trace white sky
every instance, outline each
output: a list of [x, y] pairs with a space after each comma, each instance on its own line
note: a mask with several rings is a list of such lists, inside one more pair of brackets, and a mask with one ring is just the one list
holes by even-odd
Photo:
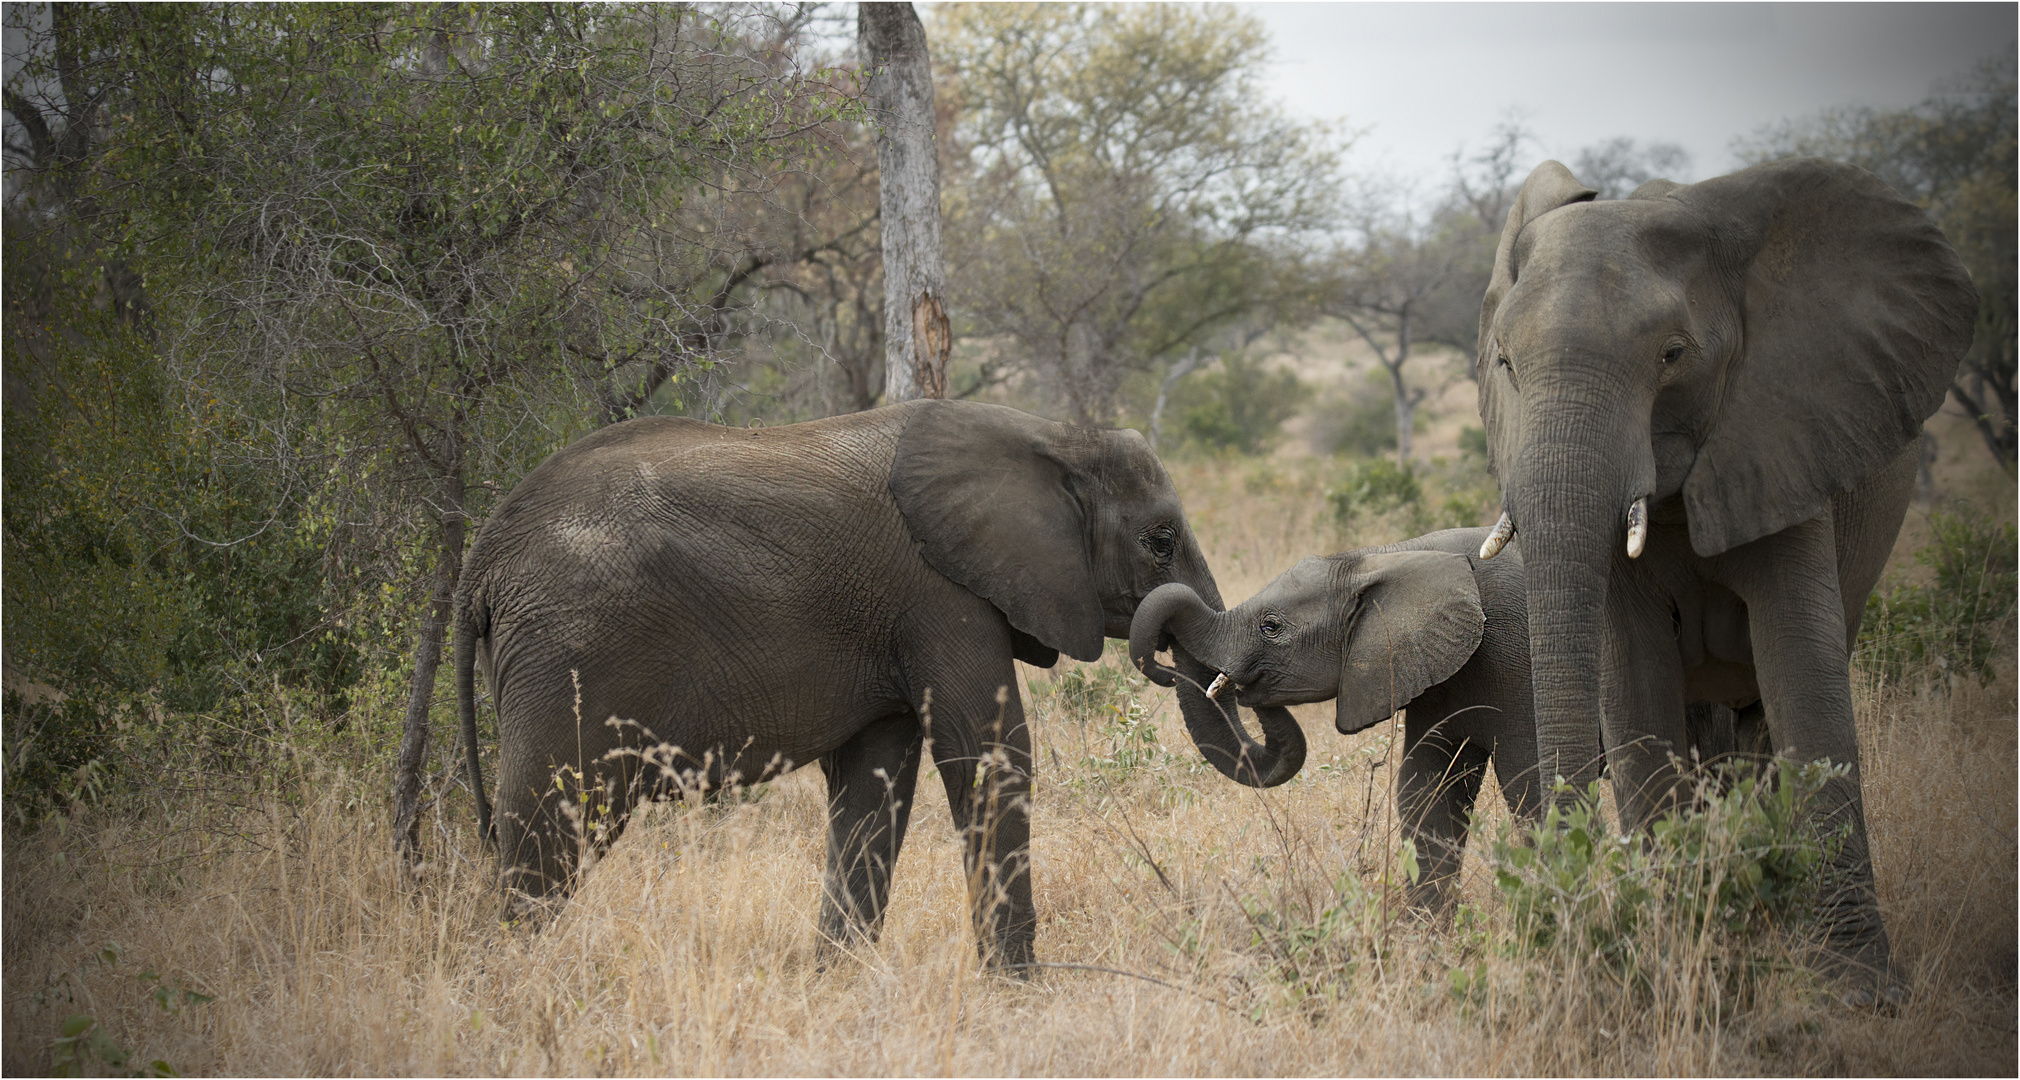
[[1693, 156], [1691, 180], [1718, 175], [1737, 167], [1729, 143], [1765, 124], [1845, 103], [1897, 108], [1924, 100], [1937, 82], [1970, 69], [1980, 57], [2013, 52], [2020, 6], [2012, 3], [1907, 4], [1781, 3], [1265, 3], [1244, 6], [1268, 25], [1277, 52], [1268, 87], [1295, 116], [1344, 120], [1349, 128], [1366, 129], [1347, 160], [1356, 171], [1379, 170], [1432, 187], [1443, 183], [1454, 150], [1481, 148], [1494, 125], [1515, 110], [1539, 140], [1535, 156], [1571, 157], [1582, 147], [1618, 135], [1679, 143]]

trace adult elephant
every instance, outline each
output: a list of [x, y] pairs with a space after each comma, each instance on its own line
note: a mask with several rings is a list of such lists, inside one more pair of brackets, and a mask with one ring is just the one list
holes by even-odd
[[[1137, 433], [1068, 427], [1005, 408], [969, 402], [922, 401], [782, 428], [734, 429], [675, 418], [643, 418], [607, 427], [550, 456], [502, 501], [474, 543], [457, 592], [457, 694], [483, 833], [494, 834], [475, 755], [474, 670], [481, 667], [498, 709], [500, 767], [496, 837], [513, 906], [566, 889], [585, 843], [613, 840], [637, 798], [759, 781], [819, 759], [831, 806], [821, 919], [823, 951], [878, 932], [923, 750], [929, 743], [965, 844], [972, 910], [984, 959], [1001, 967], [1030, 963], [1035, 923], [1028, 868], [1029, 743], [1012, 658], [1047, 667], [1061, 654], [1097, 660], [1105, 636], [1126, 637], [1138, 600], [1163, 583], [1181, 580], [1219, 604], [1214, 582], [1160, 462]], [[1285, 780], [1303, 760], [1302, 736], [1284, 711], [1262, 713], [1268, 745], [1254, 744], [1218, 705], [1193, 692], [1184, 704], [1188, 721], [1231, 748], [1225, 766]]]
[[1850, 774], [1823, 792], [1821, 814], [1850, 828], [1837, 857], [1842, 885], [1823, 898], [1828, 955], [1863, 984], [1852, 993], [1899, 992], [1888, 980], [1889, 947], [1873, 892], [1847, 664], [1861, 611], [1899, 530], [1913, 478], [1912, 441], [1942, 400], [1972, 334], [1976, 295], [1956, 254], [1925, 214], [1864, 170], [1818, 159], [1789, 159], [1687, 186], [1653, 180], [1624, 200], [1600, 202], [1556, 161], [1537, 166], [1510, 207], [1481, 316], [1477, 376], [1492, 468], [1502, 487], [1506, 530], [1518, 527], [1524, 542], [1540, 771], [1581, 783], [1597, 773], [1587, 751], [1601, 725], [1624, 825], [1644, 826], [1677, 796], [1670, 755], [1684, 746], [1685, 701], [1718, 701], [1763, 715], [1775, 753], [1848, 765]]

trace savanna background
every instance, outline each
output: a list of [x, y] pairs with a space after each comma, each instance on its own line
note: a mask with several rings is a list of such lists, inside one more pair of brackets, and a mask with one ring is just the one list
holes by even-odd
[[[434, 676], [448, 587], [487, 509], [542, 457], [596, 426], [648, 412], [774, 425], [875, 406], [885, 396], [876, 158], [862, 103], [851, 7], [8, 6], [4, 485], [4, 1068], [7, 1073], [2006, 1073], [2016, 1066], [2014, 80], [2011, 45], [1905, 110], [1836, 109], [1733, 136], [1745, 161], [1816, 152], [1869, 166], [1937, 216], [1981, 286], [1980, 329], [1951, 399], [1926, 428], [1922, 485], [1863, 630], [1853, 672], [1880, 898], [1910, 998], [1890, 1013], [1846, 1009], [1802, 963], [1819, 843], [1796, 805], [1804, 780], [1714, 788], [1646, 847], [1607, 836], [1604, 797], [1565, 827], [1523, 836], [1487, 788], [1452, 916], [1430, 921], [1400, 903], [1413, 864], [1394, 817], [1395, 723], [1340, 738], [1324, 705], [1299, 710], [1314, 749], [1300, 777], [1269, 792], [1236, 788], [1198, 760], [1170, 699], [1119, 659], [1019, 671], [1040, 764], [1032, 835], [1041, 969], [1026, 983], [978, 967], [942, 789], [924, 782], [882, 941], [831, 971], [813, 969], [825, 796], [808, 769], [725, 800], [645, 811], [544, 930], [505, 927], [461, 767], [451, 700]], [[1294, 119], [1259, 89], [1269, 41], [1254, 18], [1228, 8], [938, 5], [924, 13], [935, 73], [954, 360], [949, 392], [1152, 435], [1230, 602], [1301, 558], [1495, 517], [1470, 373], [1473, 328], [1506, 201], [1541, 154], [1518, 121], [1483, 132], [1433, 187], [1405, 187], [1355, 158], [1353, 132]], [[1682, 148], [1633, 134], [1559, 155], [1606, 198], [1659, 174], [1695, 180]], [[417, 731], [421, 792], [412, 867], [396, 854], [393, 783], [403, 735]]]

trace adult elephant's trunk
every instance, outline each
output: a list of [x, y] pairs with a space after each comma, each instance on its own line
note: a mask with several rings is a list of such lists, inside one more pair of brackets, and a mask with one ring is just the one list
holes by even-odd
[[1232, 689], [1216, 702], [1202, 692], [1223, 669], [1201, 661], [1182, 644], [1172, 644], [1175, 670], [1156, 663], [1156, 650], [1175, 637], [1218, 657], [1212, 643], [1225, 620], [1190, 588], [1177, 583], [1161, 586], [1142, 602], [1131, 627], [1130, 650], [1132, 662], [1158, 685], [1177, 685], [1182, 715], [1189, 733], [1205, 759], [1225, 776], [1250, 787], [1272, 787], [1290, 780], [1302, 768], [1307, 748], [1302, 729], [1286, 708], [1261, 707], [1254, 709], [1265, 738], [1259, 744], [1245, 732]]
[[1609, 574], [1616, 551], [1626, 554], [1630, 538], [1629, 513], [1652, 480], [1652, 458], [1647, 451], [1584, 440], [1556, 424], [1556, 438], [1535, 440], [1518, 455], [1503, 500], [1521, 537], [1528, 603], [1539, 778], [1547, 791], [1559, 776], [1581, 790], [1599, 775], [1601, 748], [1601, 662]]

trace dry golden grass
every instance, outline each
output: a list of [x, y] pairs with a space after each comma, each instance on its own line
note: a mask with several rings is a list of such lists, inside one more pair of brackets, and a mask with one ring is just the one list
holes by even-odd
[[[500, 928], [490, 860], [473, 841], [468, 800], [456, 792], [434, 808], [424, 882], [404, 885], [393, 861], [382, 775], [345, 768], [340, 755], [273, 752], [281, 778], [257, 796], [157, 796], [73, 813], [6, 840], [4, 1071], [44, 1073], [65, 1018], [88, 1014], [139, 1062], [161, 1059], [186, 1074], [680, 1073], [714, 1074], [2011, 1073], [2015, 1069], [2015, 683], [2010, 650], [1993, 685], [1933, 694], [1862, 685], [1859, 712], [1882, 904], [1913, 998], [1894, 1016], [1837, 1007], [1799, 970], [1764, 975], [1746, 1001], [1719, 1001], [1698, 979], [1689, 935], [1667, 930], [1657, 954], [1678, 957], [1638, 996], [1578, 959], [1529, 959], [1497, 948], [1507, 924], [1476, 843], [1463, 886], [1472, 924], [1426, 927], [1382, 900], [1383, 881], [1395, 879], [1391, 723], [1350, 739], [1332, 733], [1329, 706], [1304, 710], [1313, 753], [1302, 777], [1268, 793], [1242, 789], [1199, 766], [1166, 691], [1121, 688], [1150, 709], [1138, 727], [1068, 708], [1059, 673], [1027, 672], [1040, 767], [1033, 832], [1040, 960], [1111, 970], [1047, 969], [1027, 983], [982, 974], [966, 922], [963, 879], [940, 785], [925, 777], [882, 942], [825, 974], [812, 965], [825, 806], [818, 770], [802, 770], [733, 806], [652, 808], [592, 870], [558, 918], [540, 933]], [[1229, 600], [1242, 598], [1300, 556], [1388, 538], [1380, 521], [1341, 529], [1317, 495], [1324, 463], [1182, 464], [1173, 469]], [[1344, 879], [1360, 903], [1324, 961], [1292, 974], [1257, 925], [1313, 926]], [[1449, 970], [1485, 965], [1484, 991], [1454, 995]], [[1484, 831], [1506, 817], [1486, 793]], [[275, 744], [304, 745], [280, 719]]]

